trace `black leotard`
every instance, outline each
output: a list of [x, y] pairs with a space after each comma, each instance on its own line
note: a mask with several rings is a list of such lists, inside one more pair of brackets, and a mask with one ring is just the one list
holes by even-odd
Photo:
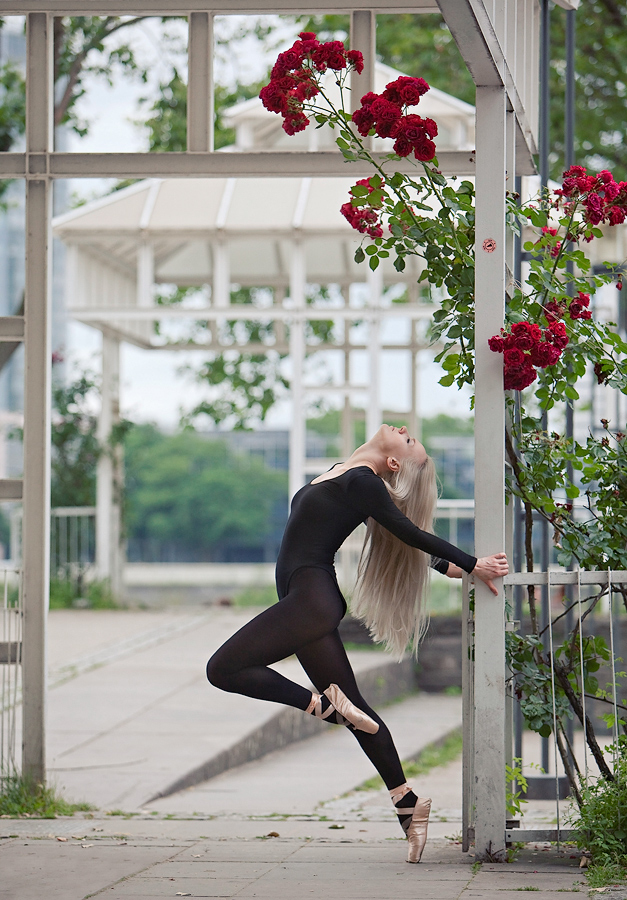
[[294, 497], [277, 564], [277, 586], [280, 602], [271, 606], [246, 624], [213, 655], [207, 666], [207, 674], [211, 683], [224, 690], [285, 704], [303, 710], [308, 708], [312, 695], [310, 690], [289, 679], [271, 667], [274, 662], [295, 654], [318, 691], [322, 692], [331, 684], [337, 684], [350, 700], [380, 724], [376, 734], [354, 731], [355, 736], [390, 790], [405, 782], [405, 778], [399, 757], [387, 727], [361, 694], [338, 631], [339, 624], [346, 611], [346, 604], [338, 586], [333, 565], [335, 554], [349, 534], [370, 516], [403, 541], [432, 555], [432, 564], [446, 559], [470, 572], [477, 561], [447, 542], [416, 527], [394, 504], [382, 479], [366, 466], [359, 466], [330, 479], [303, 487]]
[[446, 572], [449, 564], [439, 565], [442, 561], [451, 562], [470, 573], [477, 560], [446, 541], [417, 527], [395, 505], [382, 479], [367, 466], [358, 466], [350, 469], [334, 478], [304, 486], [295, 494], [278, 557], [276, 569], [277, 590], [281, 599], [288, 593], [290, 578], [298, 569], [306, 567], [323, 568], [335, 576], [334, 563], [335, 554], [346, 539], [361, 522], [371, 517], [402, 541], [431, 555], [432, 565], [440, 571]]

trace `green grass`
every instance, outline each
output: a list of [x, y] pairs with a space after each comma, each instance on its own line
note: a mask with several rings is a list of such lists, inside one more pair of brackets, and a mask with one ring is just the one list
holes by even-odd
[[71, 816], [80, 811], [88, 811], [95, 808], [88, 803], [70, 803], [61, 797], [54, 788], [34, 783], [30, 780], [19, 776], [7, 776], [2, 779], [2, 786], [0, 796], [0, 815], [14, 818], [35, 817], [51, 819], [60, 816]]
[[611, 884], [618, 884], [627, 880], [627, 869], [617, 863], [607, 862], [603, 863], [593, 864], [587, 867], [585, 871], [587, 883], [589, 888], [593, 888], [604, 887]]
[[537, 891], [541, 890], [537, 887], [533, 886], [523, 886], [525, 887], [521, 887], [514, 889], [517, 891]]
[[269, 607], [278, 601], [276, 589], [273, 585], [258, 587], [250, 587], [245, 589], [233, 597], [233, 605], [240, 608], [253, 607]]
[[[407, 779], [415, 778], [426, 774], [434, 768], [445, 765], [457, 759], [462, 751], [462, 737], [461, 728], [451, 733], [442, 741], [427, 745], [415, 759], [403, 762], [403, 768]], [[378, 775], [362, 783], [356, 790], [362, 791], [379, 790], [384, 786], [383, 781]]]
[[59, 579], [51, 579], [50, 586], [50, 609], [86, 608], [93, 609], [118, 609], [119, 605], [111, 593], [107, 580], [93, 581], [85, 584], [79, 589], [76, 583], [72, 581]]

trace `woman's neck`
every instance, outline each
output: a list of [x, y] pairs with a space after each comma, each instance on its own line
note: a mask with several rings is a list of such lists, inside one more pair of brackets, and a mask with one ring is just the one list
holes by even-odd
[[344, 464], [348, 468], [352, 468], [358, 466], [366, 466], [372, 469], [376, 474], [380, 474], [383, 462], [372, 448], [363, 445], [355, 450], [352, 455], [348, 458]]

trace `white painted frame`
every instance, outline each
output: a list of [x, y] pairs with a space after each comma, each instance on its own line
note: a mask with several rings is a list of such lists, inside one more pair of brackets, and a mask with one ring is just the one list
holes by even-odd
[[[0, 178], [26, 178], [26, 293], [23, 323], [26, 357], [24, 455], [24, 727], [23, 772], [38, 781], [45, 779], [45, 626], [48, 590], [50, 363], [50, 194], [53, 178], [245, 175], [285, 175], [345, 174], [345, 166], [335, 153], [212, 153], [211, 25], [214, 14], [300, 11], [292, 0], [232, 0], [217, 6], [185, 0], [75, 0], [6, 0], [2, 14], [27, 16], [27, 128], [25, 153], [0, 153]], [[539, 8], [537, 0], [510, 2], [471, 0], [383, 0], [362, 4], [353, 21], [353, 35], [367, 35], [366, 72], [372, 71], [372, 12], [442, 12], [477, 84], [477, 331], [477, 446], [476, 553], [483, 556], [505, 546], [503, 471], [503, 404], [501, 374], [497, 357], [488, 351], [486, 339], [502, 325], [505, 285], [504, 191], [507, 160], [512, 159], [505, 131], [515, 132], [518, 174], [532, 172], [537, 122], [537, 61]], [[194, 25], [189, 51], [188, 153], [165, 154], [71, 154], [54, 152], [52, 140], [52, 16], [93, 14], [185, 14]], [[505, 752], [501, 716], [504, 720], [503, 595], [493, 599], [480, 585], [477, 592], [477, 658], [475, 670], [475, 743], [482, 750], [475, 758], [477, 828], [476, 858], [502, 858], [505, 850], [504, 777], [493, 778], [494, 772], [504, 772]], [[461, 174], [469, 169], [468, 154], [443, 156], [443, 172]], [[351, 7], [338, 7], [337, 0], [317, 0], [315, 12], [352, 12]], [[20, 495], [19, 482], [0, 482], [1, 499]], [[514, 112], [515, 129], [506, 129], [507, 106]], [[482, 241], [495, 239], [496, 251], [487, 256]], [[291, 289], [299, 296], [299, 275], [295, 270]], [[0, 319], [0, 339], [7, 337]]]

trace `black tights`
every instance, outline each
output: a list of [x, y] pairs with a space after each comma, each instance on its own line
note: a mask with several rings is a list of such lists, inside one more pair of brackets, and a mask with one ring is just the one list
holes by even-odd
[[345, 612], [344, 601], [330, 572], [317, 568], [302, 568], [295, 572], [290, 581], [288, 594], [277, 604], [264, 611], [244, 626], [218, 649], [207, 664], [207, 677], [214, 686], [226, 691], [280, 703], [305, 710], [311, 700], [311, 692], [268, 667], [273, 663], [295, 654], [317, 691], [321, 692], [333, 683], [337, 684], [351, 702], [379, 723], [379, 731], [374, 735], [359, 731], [352, 732], [390, 790], [403, 784], [405, 779], [400, 760], [388, 728], [375, 711], [371, 709], [359, 692], [354, 674], [338, 632], [338, 626]]

